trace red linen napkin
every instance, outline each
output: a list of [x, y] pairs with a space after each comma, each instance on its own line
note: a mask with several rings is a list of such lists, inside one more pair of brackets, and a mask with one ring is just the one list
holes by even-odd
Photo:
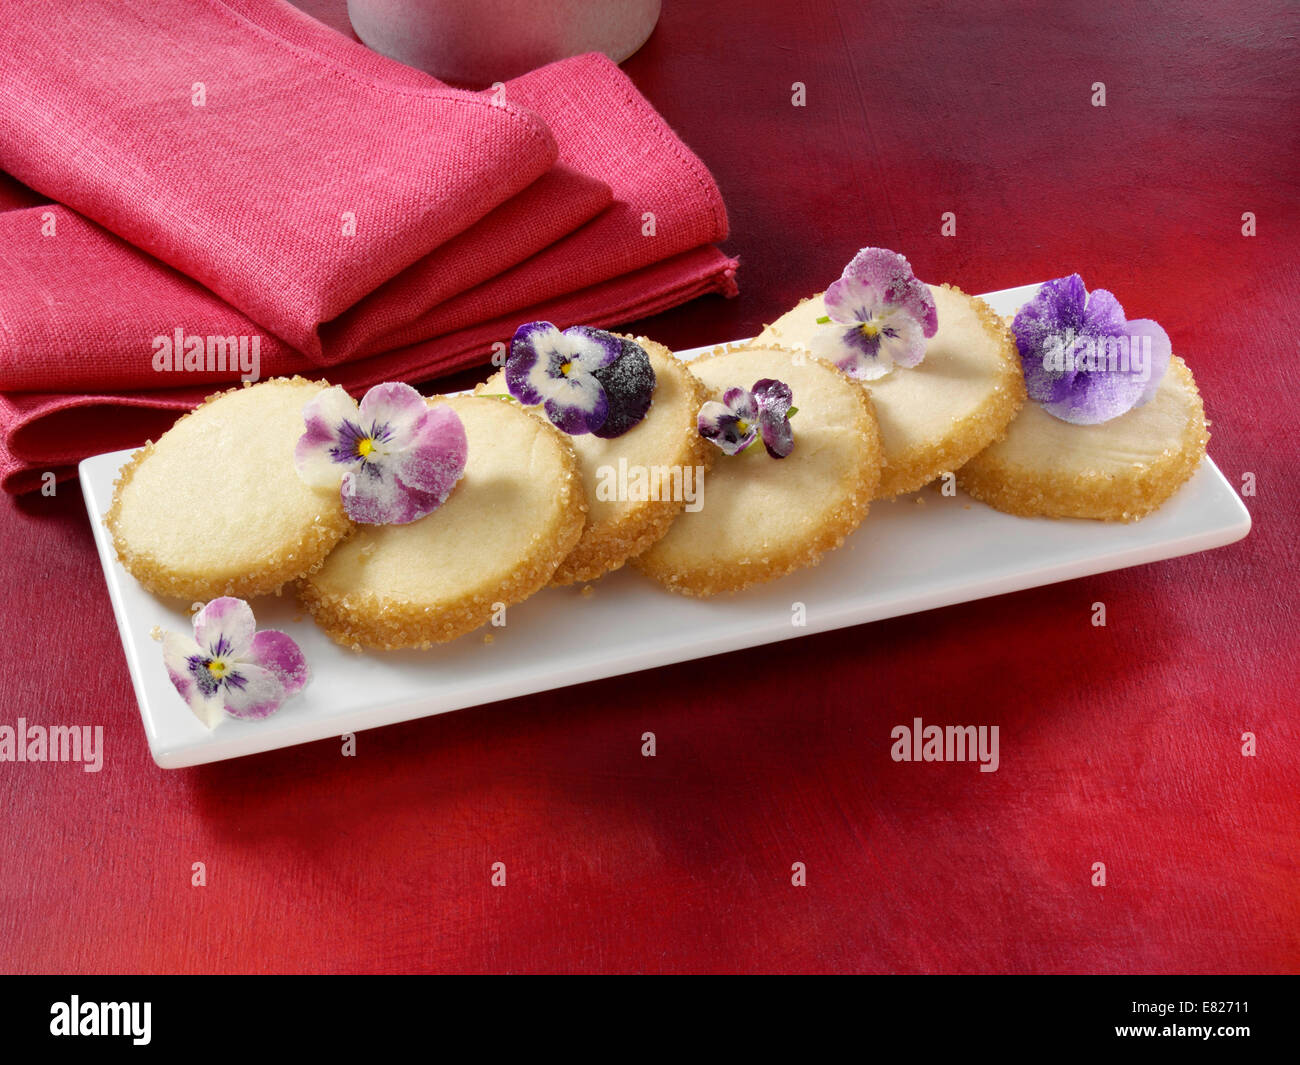
[[198, 281], [294, 347], [312, 354], [318, 323], [329, 321], [543, 175], [558, 158], [554, 138], [538, 116], [510, 102], [447, 88], [428, 78], [415, 85], [393, 61], [358, 67], [295, 43], [219, 0], [89, 0], [75, 5], [16, 1], [0, 5], [0, 168]]
[[[0, 391], [156, 390], [173, 386], [230, 382], [231, 371], [186, 370], [184, 382], [170, 378], [183, 367], [160, 372], [154, 340], [181, 329], [184, 336], [258, 337], [262, 376], [309, 370], [316, 362], [267, 331], [206, 288], [60, 204], [47, 204], [5, 211], [0, 199]], [[516, 262], [524, 246], [501, 238], [519, 224], [527, 228], [527, 247], [544, 247], [588, 220], [609, 203], [609, 189], [560, 165], [467, 231], [401, 273], [327, 327], [337, 358], [352, 358], [375, 334], [400, 329], [430, 305], [493, 277]]]

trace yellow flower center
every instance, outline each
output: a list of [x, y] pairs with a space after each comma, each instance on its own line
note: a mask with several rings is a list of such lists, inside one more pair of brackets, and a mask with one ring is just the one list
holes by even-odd
[[211, 674], [218, 678], [223, 677], [228, 669], [226, 663], [219, 659], [215, 659], [207, 663], [207, 668]]
[[563, 375], [567, 376], [569, 373], [572, 365], [572, 361], [566, 361], [560, 365], [560, 371]]
[[866, 323], [862, 323], [859, 328], [863, 335], [870, 339], [874, 339], [880, 333], [881, 329], [879, 324], [875, 322], [870, 322]]
[[361, 439], [357, 445], [357, 453], [363, 458], [369, 455], [374, 449], [374, 442], [372, 438], [367, 437]]
[[745, 419], [742, 418], [737, 421], [737, 431], [740, 436], [744, 436], [748, 434], [751, 427], [751, 423]]

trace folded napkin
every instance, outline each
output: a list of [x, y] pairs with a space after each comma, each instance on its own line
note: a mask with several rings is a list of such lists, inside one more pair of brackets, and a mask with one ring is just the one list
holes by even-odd
[[516, 104], [447, 88], [428, 78], [417, 87], [404, 77], [385, 79], [377, 66], [363, 72], [295, 43], [246, 17], [237, 4], [206, 0], [88, 0], [74, 5], [13, 1], [0, 5], [0, 169], [193, 278], [298, 350], [315, 351], [315, 330], [545, 174], [557, 159], [557, 145], [542, 119]]
[[[355, 390], [391, 376], [416, 379], [486, 360], [495, 341], [508, 338], [519, 321], [537, 317], [611, 325], [667, 308], [706, 291], [735, 294], [734, 262], [708, 245], [726, 236], [726, 214], [711, 177], [613, 63], [594, 54], [564, 61], [507, 83], [504, 93], [462, 94], [488, 106], [534, 117], [557, 145], [558, 164], [421, 257], [393, 256], [400, 268], [341, 310], [331, 297], [294, 303], [300, 288], [286, 294], [246, 265], [237, 296], [194, 271], [191, 258], [163, 253], [180, 245], [159, 210], [140, 202], [127, 222], [100, 209], [95, 221], [0, 179], [0, 385], [0, 481], [8, 492], [32, 488], [46, 470], [65, 477], [70, 464], [90, 453], [135, 444], [233, 375], [228, 372], [162, 372], [155, 368], [158, 337], [258, 338], [261, 375], [321, 372]], [[259, 63], [283, 49], [311, 76], [346, 70], [351, 84], [423, 100], [453, 93], [422, 73], [389, 61], [284, 4], [259, 0], [203, 0], [201, 25], [234, 26]], [[28, 135], [23, 149], [4, 148], [11, 169], [56, 198], [96, 208], [105, 194], [74, 159], [66, 174], [56, 160], [70, 148]], [[46, 84], [39, 50], [22, 66], [21, 49], [0, 44], [0, 64], [19, 72], [23, 83]], [[22, 92], [0, 92], [0, 123], [24, 124]], [[324, 146], [303, 134], [300, 166], [319, 173]], [[225, 222], [238, 232], [251, 233], [242, 195], [230, 200]], [[151, 5], [150, 33], [182, 24], [168, 4]], [[206, 52], [204, 41], [189, 28], [165, 30], [187, 44], [188, 63]], [[286, 130], [298, 130], [289, 108], [299, 90], [274, 96]], [[188, 191], [191, 211], [213, 212], [215, 198]], [[111, 168], [102, 185], [112, 188], [132, 167]], [[323, 270], [311, 283], [327, 287], [344, 269]], [[392, 193], [370, 185], [366, 192], [388, 206]], [[371, 201], [357, 199], [360, 217], [371, 215]], [[250, 241], [265, 261], [267, 242]], [[319, 246], [292, 251], [309, 259]], [[132, 78], [156, 84], [137, 69]], [[151, 129], [148, 145], [164, 136]], [[46, 88], [46, 103], [60, 91]]]
[[[5, 211], [0, 203], [0, 360], [0, 391], [157, 389], [171, 384], [155, 365], [156, 337], [190, 336], [259, 337], [260, 375], [310, 371], [322, 361], [294, 349], [203, 286], [62, 205], [49, 203]], [[326, 327], [333, 363], [391, 346], [376, 339], [403, 328], [439, 302], [495, 276], [518, 261], [519, 242], [503, 243], [501, 233], [526, 226], [531, 246], [542, 247], [567, 234], [609, 205], [610, 190], [560, 165], [470, 229], [397, 276]], [[185, 370], [186, 383], [230, 382], [230, 371], [213, 369]], [[183, 370], [176, 360], [170, 373]]]

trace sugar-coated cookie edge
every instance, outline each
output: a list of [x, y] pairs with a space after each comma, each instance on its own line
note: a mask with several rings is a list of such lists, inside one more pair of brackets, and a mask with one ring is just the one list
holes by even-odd
[[1167, 449], [1158, 460], [1124, 477], [1092, 471], [1077, 475], [1054, 470], [1030, 479], [998, 462], [995, 455], [986, 450], [957, 472], [959, 485], [972, 497], [1000, 511], [1023, 517], [1078, 518], [1105, 521], [1135, 522], [1162, 506], [1191, 477], [1204, 457], [1210, 436], [1200, 393], [1191, 370], [1179, 356], [1173, 356], [1168, 372], [1185, 375], [1195, 402], [1195, 416], [1187, 421], [1181, 441]]
[[[115, 481], [111, 505], [102, 520], [110, 534], [115, 552], [123, 567], [148, 591], [164, 597], [205, 601], [222, 596], [249, 598], [279, 592], [284, 585], [319, 569], [330, 552], [352, 532], [353, 524], [346, 514], [340, 497], [334, 506], [324, 500], [320, 521], [313, 524], [309, 533], [288, 549], [266, 556], [264, 563], [241, 578], [220, 583], [198, 574], [184, 574], [160, 563], [148, 553], [133, 551], [117, 527], [121, 516], [122, 494], [143, 462], [154, 452], [156, 442], [146, 441], [121, 469]], [[211, 394], [195, 407], [181, 415], [166, 432], [171, 432], [179, 424], [225, 396], [249, 388], [281, 383], [318, 385], [323, 388], [332, 387], [330, 382], [294, 375], [241, 384]]]

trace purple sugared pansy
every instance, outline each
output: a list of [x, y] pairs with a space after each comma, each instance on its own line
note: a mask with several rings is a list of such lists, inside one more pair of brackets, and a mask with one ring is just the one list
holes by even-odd
[[225, 714], [241, 719], [262, 719], [275, 712], [286, 698], [300, 691], [311, 676], [303, 654], [293, 639], [279, 630], [257, 631], [253, 611], [243, 599], [223, 597], [210, 601], [193, 617], [193, 638], [168, 631], [162, 635], [163, 658], [171, 682], [199, 720], [212, 729]]
[[734, 387], [725, 391], [721, 401], [711, 400], [704, 403], [698, 412], [697, 425], [699, 435], [717, 445], [726, 455], [736, 455], [747, 449], [758, 436], [758, 407], [750, 391], [739, 387]]
[[1080, 276], [1076, 274], [1044, 283], [1035, 297], [1018, 311], [1012, 324], [1029, 396], [1057, 419], [1084, 426], [1108, 421], [1149, 401], [1155, 394], [1171, 360], [1172, 348], [1166, 332], [1153, 319], [1126, 321], [1122, 307], [1111, 292], [1100, 288], [1088, 293]]
[[914, 277], [908, 259], [888, 249], [872, 247], [861, 249], [823, 295], [827, 316], [818, 320], [822, 327], [810, 343], [813, 353], [831, 361], [857, 380], [875, 380], [890, 372], [894, 365], [914, 368], [925, 356], [925, 340], [937, 332], [937, 309], [929, 287]]
[[769, 455], [774, 458], [785, 458], [792, 452], [794, 444], [793, 432], [789, 419], [796, 409], [791, 406], [792, 392], [788, 385], [776, 379], [761, 379], [749, 390], [737, 387], [726, 390], [721, 401], [711, 400], [702, 405], [698, 415], [697, 426], [699, 434], [719, 447], [725, 454], [736, 455], [750, 447], [760, 436]]
[[561, 331], [551, 323], [539, 321], [523, 324], [515, 332], [504, 371], [509, 394], [527, 406], [541, 404], [549, 420], [568, 435], [592, 434], [605, 439], [621, 435], [641, 421], [649, 408], [657, 379], [644, 349], [634, 342], [590, 326], [574, 326]]
[[340, 386], [325, 389], [303, 408], [306, 427], [295, 448], [295, 464], [300, 476], [312, 485], [340, 490], [346, 512], [353, 521], [368, 524], [405, 524], [426, 516], [444, 502], [464, 472], [468, 450], [467, 437], [459, 416], [446, 403], [431, 407], [413, 387], [391, 381], [371, 387], [358, 405]]

